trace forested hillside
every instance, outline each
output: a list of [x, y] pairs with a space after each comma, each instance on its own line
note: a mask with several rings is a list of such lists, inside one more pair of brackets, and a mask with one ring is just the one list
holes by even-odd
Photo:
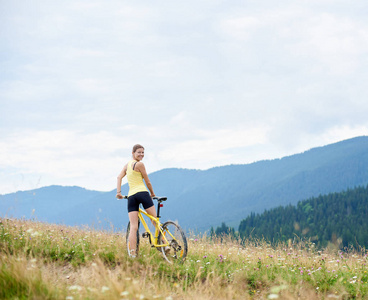
[[307, 200], [298, 202], [297, 206], [289, 205], [284, 207], [282, 206], [268, 210], [261, 214], [252, 213], [246, 218], [240, 222], [239, 229], [239, 233], [242, 238], [255, 237], [263, 237], [272, 242], [292, 240], [298, 238], [309, 239], [317, 244], [317, 246], [326, 247], [330, 242], [342, 248], [351, 245], [355, 247], [363, 246], [368, 248], [368, 186], [345, 190], [347, 191], [338, 193], [331, 193], [327, 195], [311, 198]]

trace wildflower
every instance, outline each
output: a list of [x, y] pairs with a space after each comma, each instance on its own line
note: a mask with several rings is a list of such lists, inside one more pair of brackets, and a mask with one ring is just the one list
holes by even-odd
[[129, 292], [128, 291], [124, 291], [120, 293], [120, 296], [128, 296], [129, 294]]
[[207, 258], [207, 255], [204, 255], [203, 257], [204, 259]]
[[74, 298], [72, 296], [68, 296], [67, 295], [66, 300], [73, 300]]
[[267, 298], [268, 299], [278, 299], [279, 298], [278, 294], [269, 294]]
[[80, 291], [83, 289], [81, 287], [77, 285], [72, 285], [74, 286], [70, 286], [69, 289], [70, 290], [76, 290]]
[[104, 285], [101, 289], [102, 294], [103, 293], [109, 290], [110, 290], [110, 288], [105, 286]]

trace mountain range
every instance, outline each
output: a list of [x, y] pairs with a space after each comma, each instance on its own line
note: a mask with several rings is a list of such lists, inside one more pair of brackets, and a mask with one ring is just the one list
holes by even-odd
[[[258, 161], [250, 164], [221, 166], [205, 170], [179, 169], [175, 168], [165, 169], [149, 174], [156, 195], [169, 197], [162, 209], [163, 220], [171, 219], [176, 220], [187, 230], [203, 232], [224, 222], [232, 226], [237, 226], [241, 220], [248, 216], [251, 212], [260, 213], [267, 209], [282, 205], [295, 204], [301, 200], [368, 184], [368, 136], [363, 136], [312, 149], [304, 152], [279, 159]], [[41, 221], [71, 225], [86, 225], [96, 228], [120, 230], [126, 226], [128, 219], [125, 200], [115, 200], [116, 189], [109, 192], [90, 191], [80, 187], [50, 186], [28, 191], [20, 191], [12, 194], [0, 195], [0, 215], [19, 218], [34, 218]], [[122, 188], [122, 194], [129, 192], [126, 183]], [[112, 178], [112, 183], [117, 179]]]

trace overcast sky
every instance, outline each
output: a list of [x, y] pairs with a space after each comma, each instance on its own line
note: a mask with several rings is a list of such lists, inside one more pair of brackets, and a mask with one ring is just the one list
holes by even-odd
[[144, 144], [146, 155], [144, 161], [149, 173], [168, 167], [203, 169], [230, 164], [240, 164], [281, 157], [368, 133], [368, 2], [364, 0], [236, 1], [104, 1], [100, 0], [30, 1], [0, 0], [0, 194], [37, 188], [53, 184], [79, 186], [94, 190], [107, 191], [116, 188], [116, 177], [130, 157], [134, 143]]

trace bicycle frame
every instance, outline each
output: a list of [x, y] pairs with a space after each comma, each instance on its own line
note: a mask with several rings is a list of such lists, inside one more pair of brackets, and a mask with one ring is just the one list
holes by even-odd
[[[168, 221], [162, 224], [160, 221], [160, 209], [163, 205], [162, 202], [168, 199], [165, 197], [153, 197], [153, 199], [158, 201], [157, 212], [157, 218], [149, 214], [144, 210], [139, 207], [138, 214], [138, 220], [143, 226], [146, 231], [142, 235], [143, 238], [149, 238], [150, 245], [160, 251], [168, 262], [172, 263], [177, 259], [183, 262], [187, 254], [187, 241], [184, 233], [180, 226], [176, 222]], [[128, 254], [135, 257], [135, 255], [131, 253], [130, 245], [129, 238], [132, 233], [131, 230], [130, 223], [128, 223], [126, 239]], [[153, 236], [144, 216], [148, 217], [151, 221], [155, 228]], [[138, 231], [136, 232], [137, 236], [136, 255], [139, 250], [139, 222], [138, 224]], [[127, 195], [117, 199], [128, 199]], [[174, 232], [173, 233], [169, 231], [170, 229]]]
[[[162, 225], [160, 221], [159, 220], [160, 216], [156, 217], [154, 217], [150, 215], [140, 208], [139, 207], [138, 217], [140, 221], [145, 229], [147, 233], [149, 233], [152, 245], [157, 248], [169, 246], [169, 244], [163, 231], [162, 230]], [[153, 237], [150, 230], [142, 214], [143, 214], [149, 218], [156, 224], [155, 229], [155, 234]], [[159, 233], [163, 236], [166, 242], [165, 244], [158, 244], [158, 241], [157, 241]], [[174, 236], [168, 231], [167, 231], [171, 237], [175, 240], [176, 240]], [[160, 203], [159, 205], [158, 203], [158, 213], [159, 211]]]

